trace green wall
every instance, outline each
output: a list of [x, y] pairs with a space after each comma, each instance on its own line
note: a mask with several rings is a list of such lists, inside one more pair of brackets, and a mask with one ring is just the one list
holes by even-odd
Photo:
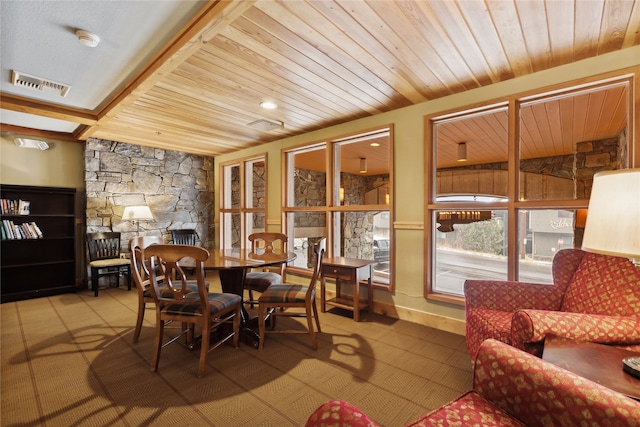
[[14, 144], [13, 136], [3, 133], [0, 137], [0, 184], [7, 184], [58, 187], [67, 187], [79, 189], [84, 188], [84, 144], [80, 142], [60, 142], [47, 140], [51, 148], [45, 151], [34, 149], [20, 148]]
[[[640, 65], [640, 45], [624, 50], [481, 88], [320, 130], [221, 156], [216, 157], [216, 179], [219, 175], [218, 164], [266, 152], [268, 159], [268, 223], [271, 229], [278, 229], [281, 219], [280, 207], [281, 203], [281, 150], [393, 123], [395, 134], [394, 145], [395, 249], [395, 292], [376, 291], [375, 300], [407, 309], [411, 312], [423, 313], [458, 320], [464, 320], [464, 307], [425, 299], [424, 294], [424, 223], [424, 116], [436, 114], [454, 109], [463, 109], [476, 104], [515, 95], [529, 91]], [[634, 141], [635, 165], [639, 166], [638, 155], [640, 145], [636, 136], [630, 135], [630, 140]], [[216, 200], [216, 218], [219, 218], [219, 207]], [[632, 118], [636, 129], [637, 111]]]

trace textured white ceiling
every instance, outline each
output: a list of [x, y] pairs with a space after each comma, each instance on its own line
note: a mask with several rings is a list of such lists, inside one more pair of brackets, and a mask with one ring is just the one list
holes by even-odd
[[[162, 47], [204, 5], [204, 1], [173, 0], [169, 1], [48, 1], [0, 0], [0, 89], [4, 92], [72, 107], [92, 110], [97, 108], [102, 101], [118, 91]], [[71, 89], [65, 98], [11, 85], [11, 73], [14, 69], [21, 72], [70, 85]], [[34, 127], [34, 116], [2, 110], [2, 123]], [[101, 40], [97, 48], [89, 48], [79, 43], [75, 34], [75, 29], [82, 29], [98, 34]], [[68, 132], [78, 125], [58, 120], [44, 119], [44, 127], [38, 128]]]

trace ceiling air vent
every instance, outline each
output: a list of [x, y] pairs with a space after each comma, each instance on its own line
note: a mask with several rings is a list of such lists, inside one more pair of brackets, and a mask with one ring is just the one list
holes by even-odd
[[248, 124], [247, 126], [264, 131], [270, 131], [278, 129], [284, 129], [284, 123], [280, 121], [277, 121], [265, 119], [259, 119]]
[[21, 86], [27, 88], [40, 91], [45, 93], [54, 94], [65, 97], [70, 90], [71, 86], [42, 78], [33, 76], [13, 70], [12, 73], [12, 83], [17, 86]]

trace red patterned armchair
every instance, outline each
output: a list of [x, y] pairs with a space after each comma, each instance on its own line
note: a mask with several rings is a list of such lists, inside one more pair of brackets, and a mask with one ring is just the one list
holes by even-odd
[[[485, 427], [510, 426], [619, 426], [636, 425], [640, 419], [640, 403], [624, 395], [581, 377], [527, 353], [493, 339], [481, 343], [474, 366], [473, 389], [447, 404], [421, 417], [408, 425], [413, 427], [432, 426], [481, 426]], [[321, 405], [308, 419], [306, 427], [350, 426], [355, 427], [373, 427], [378, 425], [365, 414], [347, 402], [335, 400]]]
[[579, 249], [564, 249], [555, 254], [552, 265], [553, 284], [545, 285], [511, 281], [467, 280], [464, 289], [466, 300], [466, 333], [467, 347], [472, 359], [485, 339], [493, 338], [536, 355], [541, 356], [545, 335], [550, 334], [586, 341], [619, 346], [640, 352], [640, 268], [635, 267], [628, 259], [586, 252]]

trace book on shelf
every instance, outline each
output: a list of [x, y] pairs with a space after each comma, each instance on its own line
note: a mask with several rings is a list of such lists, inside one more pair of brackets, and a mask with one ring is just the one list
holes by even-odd
[[35, 222], [16, 224], [12, 221], [7, 219], [0, 221], [0, 228], [2, 231], [2, 239], [5, 240], [34, 239], [38, 239], [43, 238], [43, 233]]
[[18, 200], [10, 199], [0, 199], [0, 213], [8, 215], [30, 215], [30, 201], [26, 200], [16, 199]]
[[20, 227], [11, 221], [12, 226], [14, 231], [15, 238], [18, 239], [22, 239], [24, 238], [22, 233]]
[[30, 224], [33, 228], [36, 234], [37, 238], [43, 238], [43, 234], [42, 232], [35, 222], [31, 222]]
[[2, 221], [3, 227], [5, 231], [8, 240], [9, 239], [13, 239], [15, 238], [13, 234], [13, 229], [10, 224], [9, 220], [6, 220], [6, 219]]
[[20, 225], [20, 226], [25, 236], [25, 238], [32, 239], [38, 238], [37, 237], [31, 230], [28, 223], [24, 223]]
[[24, 200], [19, 200], [19, 204], [18, 211], [19, 215], [29, 215], [30, 213], [30, 201]]

